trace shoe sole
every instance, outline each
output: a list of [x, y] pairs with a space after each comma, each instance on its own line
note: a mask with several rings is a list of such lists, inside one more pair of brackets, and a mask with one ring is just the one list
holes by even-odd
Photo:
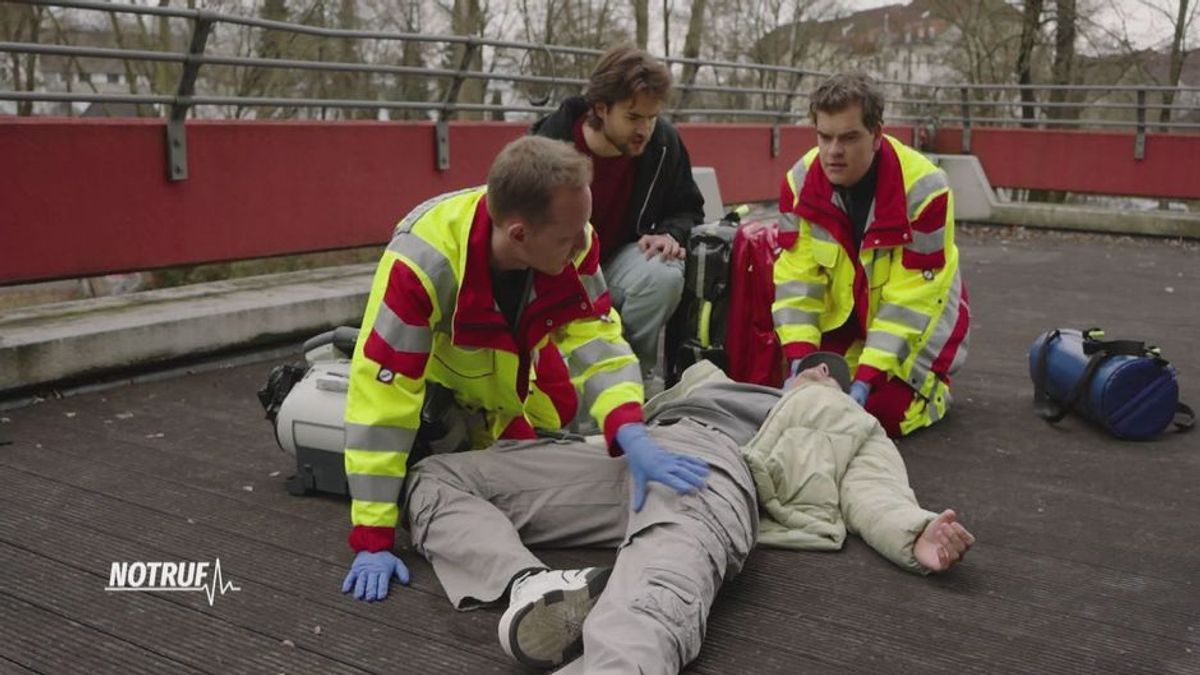
[[583, 650], [582, 626], [585, 619], [603, 591], [612, 572], [611, 567], [594, 571], [584, 587], [565, 591], [557, 590], [546, 593], [535, 602], [524, 607], [512, 616], [508, 626], [500, 626], [500, 633], [506, 647], [511, 649], [510, 655], [522, 664], [539, 669], [553, 668], [580, 655]]

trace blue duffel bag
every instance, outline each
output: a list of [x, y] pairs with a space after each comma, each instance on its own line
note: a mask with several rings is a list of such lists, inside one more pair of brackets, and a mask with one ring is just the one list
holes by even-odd
[[1030, 373], [1035, 385], [1034, 409], [1039, 416], [1051, 423], [1057, 422], [1074, 410], [1120, 439], [1145, 440], [1157, 436], [1173, 424], [1181, 431], [1194, 427], [1195, 416], [1191, 409], [1179, 401], [1179, 391], [1175, 369], [1162, 357], [1157, 348], [1138, 341], [1120, 340], [1105, 341], [1099, 329], [1080, 330], [1056, 329], [1040, 335], [1031, 346], [1029, 353]]

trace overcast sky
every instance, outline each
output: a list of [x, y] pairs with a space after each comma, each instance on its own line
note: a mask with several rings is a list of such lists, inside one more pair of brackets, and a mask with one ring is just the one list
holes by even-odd
[[[1138, 46], [1168, 46], [1173, 26], [1164, 14], [1147, 7], [1147, 3], [1172, 12], [1177, 11], [1178, 0], [1078, 0], [1079, 10], [1090, 10], [1098, 23], [1118, 31], [1126, 26], [1130, 39]], [[907, 0], [841, 0], [842, 5], [855, 11], [893, 4], [907, 4]], [[1193, 47], [1200, 31], [1200, 21], [1193, 21], [1189, 35]], [[1045, 0], [1047, 10], [1053, 7], [1053, 0]]]

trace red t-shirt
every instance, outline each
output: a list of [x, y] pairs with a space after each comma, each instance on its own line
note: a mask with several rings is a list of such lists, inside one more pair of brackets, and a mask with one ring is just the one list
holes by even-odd
[[625, 217], [632, 192], [635, 169], [633, 159], [623, 155], [615, 157], [600, 157], [594, 154], [587, 145], [584, 135], [583, 126], [587, 117], [586, 113], [577, 119], [574, 125], [573, 135], [576, 148], [592, 160], [593, 168], [593, 179], [591, 183], [592, 203], [591, 222], [599, 237], [601, 261], [607, 261], [625, 244], [631, 240], [633, 223], [626, 223]]

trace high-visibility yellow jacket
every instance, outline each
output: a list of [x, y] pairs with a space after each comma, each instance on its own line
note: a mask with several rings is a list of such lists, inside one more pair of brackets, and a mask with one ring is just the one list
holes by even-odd
[[889, 377], [900, 377], [922, 396], [928, 397], [939, 379], [943, 385], [966, 358], [969, 332], [969, 300], [958, 269], [959, 256], [954, 241], [953, 198], [945, 174], [921, 154], [886, 134], [879, 150], [875, 197], [859, 251], [854, 251], [853, 226], [838, 195], [821, 168], [816, 147], [804, 155], [787, 174], [781, 187], [782, 238], [785, 247], [774, 268], [776, 292], [771, 312], [786, 359], [798, 359], [820, 347], [822, 335], [841, 328], [853, 315], [858, 334], [865, 337], [854, 378], [875, 385]]
[[392, 548], [408, 454], [417, 434], [427, 380], [452, 388], [459, 406], [484, 412], [488, 425], [487, 438], [474, 438], [478, 447], [498, 438], [532, 438], [535, 428], [559, 429], [572, 419], [579, 403], [595, 418], [607, 436], [611, 453], [619, 454], [614, 438], [619, 425], [642, 419], [643, 388], [638, 361], [624, 340], [599, 265], [596, 235], [589, 231], [590, 246], [556, 277], [533, 272], [532, 288], [516, 329], [512, 331], [494, 301], [489, 263], [492, 223], [486, 208], [485, 187], [438, 196], [418, 206], [400, 222], [378, 266], [352, 362], [345, 421], [345, 464], [352, 500], [350, 545], [356, 550], [383, 551]]

